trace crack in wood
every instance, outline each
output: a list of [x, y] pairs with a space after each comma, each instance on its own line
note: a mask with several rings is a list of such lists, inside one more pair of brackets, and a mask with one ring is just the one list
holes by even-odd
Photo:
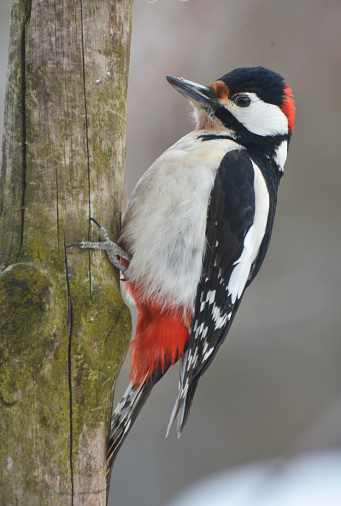
[[26, 2], [26, 18], [24, 22], [21, 37], [20, 72], [21, 76], [21, 108], [22, 130], [22, 178], [21, 201], [21, 217], [20, 232], [19, 247], [17, 257], [17, 262], [20, 256], [23, 244], [24, 235], [25, 213], [26, 180], [27, 164], [27, 143], [26, 120], [26, 27], [30, 20], [31, 14], [31, 0]]
[[73, 326], [73, 304], [71, 294], [69, 271], [65, 240], [64, 236], [64, 244], [65, 266], [66, 282], [67, 286], [68, 302], [69, 328], [68, 358], [68, 373], [69, 395], [70, 424], [69, 426], [70, 432], [70, 456], [69, 454], [70, 462], [71, 490], [71, 505], [73, 506], [74, 502], [74, 486], [73, 463], [73, 420], [73, 413], [72, 404], [73, 400], [72, 393], [72, 348]]
[[[88, 215], [89, 219], [88, 236], [89, 241], [90, 239], [90, 235], [91, 223], [90, 225], [91, 209], [90, 194], [91, 188], [90, 165], [89, 143], [88, 122], [87, 99], [86, 91], [85, 68], [84, 36], [83, 9], [83, 4], [82, 0], [80, 2], [81, 33], [82, 59], [83, 83], [84, 106], [85, 114], [85, 124], [86, 146], [87, 165], [88, 179]], [[92, 277], [90, 257], [90, 251], [88, 251], [89, 278], [89, 288], [90, 298], [92, 298]]]
[[59, 195], [58, 176], [58, 170], [57, 167], [55, 171], [56, 189], [56, 222], [57, 236], [58, 254], [59, 256], [60, 248], [60, 237], [59, 210]]
[[22, 131], [21, 133], [22, 137], [22, 177], [21, 200], [21, 213], [20, 234], [19, 247], [16, 261], [18, 261], [22, 249], [24, 233], [25, 209], [26, 179], [26, 171], [27, 167], [26, 158], [27, 154], [26, 151], [26, 72], [25, 68], [26, 62], [26, 24], [28, 17], [23, 25], [23, 28], [21, 38], [21, 60], [20, 58], [21, 66], [20, 70], [21, 76], [21, 109]]

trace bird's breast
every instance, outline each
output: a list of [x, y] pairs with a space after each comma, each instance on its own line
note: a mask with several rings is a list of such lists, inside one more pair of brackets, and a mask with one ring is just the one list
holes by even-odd
[[198, 283], [200, 279], [203, 259], [206, 244], [205, 237], [208, 202], [218, 168], [223, 157], [229, 151], [239, 147], [236, 143], [228, 139], [224, 139], [202, 142], [198, 137], [202, 132], [195, 131], [181, 139], [158, 158], [137, 184], [125, 215], [121, 239], [128, 247], [133, 256], [127, 275], [138, 286], [141, 297], [154, 298], [162, 302], [167, 306], [180, 306], [191, 309], [193, 305]]

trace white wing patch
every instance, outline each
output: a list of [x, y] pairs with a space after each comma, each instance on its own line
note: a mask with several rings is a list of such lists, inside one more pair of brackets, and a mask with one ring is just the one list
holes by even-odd
[[215, 300], [216, 290], [209, 290], [207, 293], [206, 297], [206, 301], [210, 304], [212, 304]]
[[219, 329], [225, 326], [227, 322], [230, 318], [231, 316], [231, 312], [229, 313], [221, 314], [221, 309], [214, 303], [212, 307], [212, 318], [215, 323], [215, 330]]
[[231, 300], [232, 304], [241, 297], [248, 279], [252, 265], [257, 256], [259, 249], [265, 233], [269, 210], [269, 195], [263, 175], [257, 165], [252, 161], [254, 172], [255, 208], [254, 221], [244, 239], [244, 243], [242, 253], [238, 260], [234, 264], [235, 266], [231, 274], [228, 285], [228, 290], [231, 295]]

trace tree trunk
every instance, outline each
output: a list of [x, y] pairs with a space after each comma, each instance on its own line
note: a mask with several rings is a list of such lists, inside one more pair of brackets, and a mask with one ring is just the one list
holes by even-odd
[[104, 505], [106, 501], [106, 445], [114, 384], [129, 344], [131, 318], [120, 297], [118, 277], [104, 253], [64, 248], [68, 244], [84, 240], [98, 240], [97, 230], [88, 222], [91, 215], [105, 226], [114, 240], [117, 235], [120, 218], [120, 204], [125, 148], [126, 105], [130, 42], [132, 0], [14, 0], [12, 11], [2, 164], [0, 179], [0, 332], [0, 505]]

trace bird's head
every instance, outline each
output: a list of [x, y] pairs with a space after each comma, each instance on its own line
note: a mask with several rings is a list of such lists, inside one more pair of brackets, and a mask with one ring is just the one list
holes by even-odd
[[243, 67], [232, 71], [207, 86], [200, 85], [182, 78], [167, 77], [168, 82], [183, 95], [190, 100], [194, 107], [198, 129], [217, 130], [227, 129], [231, 135], [244, 145], [256, 143], [262, 138], [285, 138], [289, 140], [294, 129], [295, 109], [294, 101], [291, 89], [286, 84], [281, 75], [263, 67]]

